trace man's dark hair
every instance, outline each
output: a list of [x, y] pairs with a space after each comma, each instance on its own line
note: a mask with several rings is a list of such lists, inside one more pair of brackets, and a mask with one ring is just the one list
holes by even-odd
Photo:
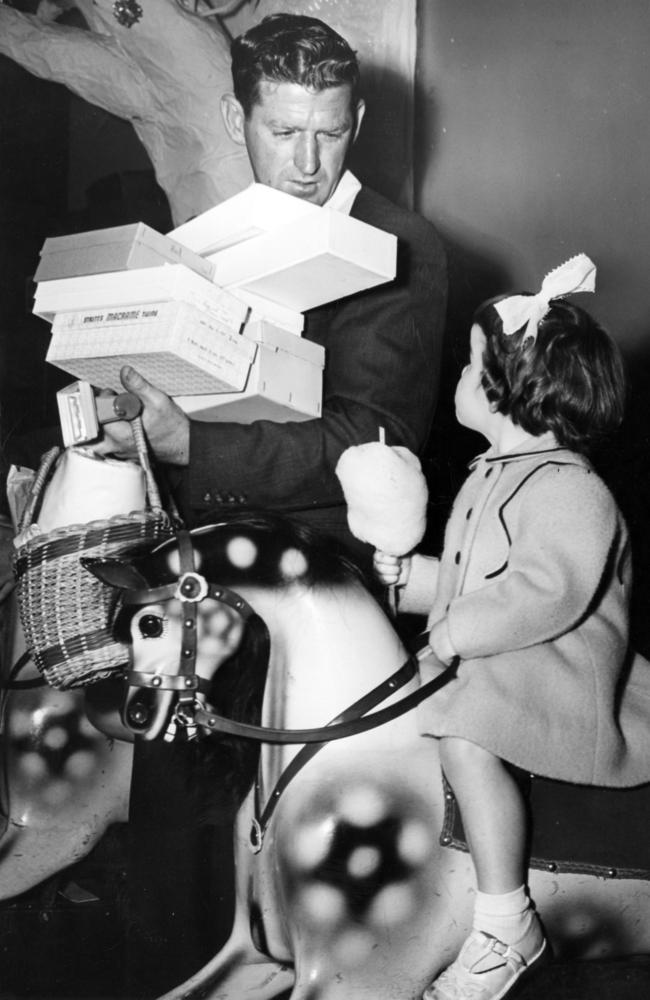
[[350, 85], [352, 108], [356, 107], [360, 79], [359, 66], [356, 53], [341, 36], [321, 20], [306, 16], [281, 13], [267, 16], [257, 25], [235, 39], [231, 46], [232, 70], [234, 93], [248, 119], [254, 105], [259, 101], [259, 85], [262, 80], [293, 83], [316, 92], [329, 88], [344, 85]]
[[487, 336], [484, 350], [482, 384], [490, 403], [528, 433], [538, 435], [550, 429], [560, 444], [580, 452], [587, 452], [620, 425], [624, 412], [626, 380], [621, 354], [616, 344], [596, 321], [583, 309], [565, 300], [552, 299], [548, 312], [539, 323], [536, 339], [527, 338], [525, 327], [511, 335], [504, 334], [501, 320], [494, 306], [500, 299], [493, 299], [479, 307], [473, 319]]

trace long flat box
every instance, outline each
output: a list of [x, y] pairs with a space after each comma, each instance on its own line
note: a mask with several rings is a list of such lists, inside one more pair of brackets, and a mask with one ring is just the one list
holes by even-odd
[[321, 208], [307, 218], [299, 218], [278, 228], [208, 256], [215, 264], [214, 280], [217, 285], [227, 288], [240, 288], [292, 310], [301, 312], [391, 280], [395, 277], [397, 240], [394, 236], [337, 211]]
[[253, 183], [242, 191], [171, 231], [168, 236], [200, 254], [211, 254], [275, 229], [291, 221], [308, 217], [319, 212], [319, 206], [258, 183]]
[[96, 386], [121, 390], [119, 375], [121, 365], [132, 364], [146, 378], [169, 395], [200, 394], [240, 391], [247, 385], [250, 369], [258, 349], [258, 344], [187, 302], [165, 301], [117, 310], [89, 311], [56, 315], [52, 328], [52, 338], [45, 359], [65, 371]]
[[181, 264], [164, 264], [159, 267], [145, 268], [41, 281], [37, 285], [33, 310], [36, 315], [51, 322], [57, 313], [110, 308], [116, 311], [128, 307], [168, 300], [185, 301], [208, 313], [221, 322], [242, 326], [250, 307], [243, 301]]
[[40, 253], [40, 261], [34, 277], [38, 281], [138, 268], [156, 267], [165, 263], [182, 264], [209, 280], [213, 277], [214, 264], [172, 238], [170, 238], [141, 222], [134, 224], [114, 227], [46, 239]]
[[245, 330], [245, 336], [252, 337], [257, 345], [257, 353], [243, 392], [232, 392], [206, 396], [178, 396], [175, 401], [195, 419], [214, 422], [223, 421], [251, 423], [257, 420], [271, 420], [275, 422], [302, 421], [321, 416], [322, 394], [322, 377], [325, 355], [323, 347], [266, 324], [254, 324], [254, 329]]

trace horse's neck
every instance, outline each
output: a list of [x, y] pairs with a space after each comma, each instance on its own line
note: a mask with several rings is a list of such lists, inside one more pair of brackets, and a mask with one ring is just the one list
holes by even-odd
[[394, 629], [382, 610], [366, 590], [356, 583], [330, 587], [307, 588], [295, 585], [282, 591], [251, 594], [250, 601], [266, 623], [271, 637], [271, 652], [263, 715], [264, 724], [284, 728], [304, 728], [324, 724], [395, 671], [405, 659], [406, 653]]
[[[326, 725], [394, 674], [405, 662], [407, 654], [388, 618], [367, 591], [359, 585], [349, 584], [344, 586], [310, 589], [294, 587], [290, 590], [262, 595], [244, 595], [265, 621], [271, 636], [271, 653], [264, 698], [262, 720], [264, 725], [285, 730], [319, 727]], [[411, 754], [417, 738], [415, 713], [411, 712], [363, 735], [327, 743], [299, 772], [300, 780], [317, 781], [322, 773], [333, 773], [334, 761], [342, 774], [349, 766], [350, 752], [358, 760], [362, 757], [367, 761], [382, 760], [389, 745], [392, 760]], [[302, 751], [299, 744], [283, 745], [263, 744], [260, 760], [257, 797], [262, 808], [274, 800], [278, 785], [289, 764]], [[383, 708], [416, 687], [417, 679], [413, 678], [407, 686], [387, 695], [377, 707]]]

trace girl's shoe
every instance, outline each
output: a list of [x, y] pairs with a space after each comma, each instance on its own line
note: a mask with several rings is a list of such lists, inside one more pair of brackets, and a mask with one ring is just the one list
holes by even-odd
[[525, 935], [511, 947], [491, 935], [474, 929], [465, 942], [456, 960], [436, 978], [423, 994], [423, 1000], [500, 1000], [507, 995], [514, 985], [536, 965], [548, 956], [547, 943], [539, 921], [536, 916]]

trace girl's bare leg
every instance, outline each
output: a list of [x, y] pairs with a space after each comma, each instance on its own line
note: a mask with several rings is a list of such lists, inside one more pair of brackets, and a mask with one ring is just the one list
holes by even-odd
[[476, 744], [456, 737], [445, 737], [440, 740], [440, 757], [443, 770], [452, 788], [460, 810], [469, 848], [476, 871], [478, 890], [487, 893], [508, 893], [525, 883], [526, 863], [525, 859], [527, 820], [525, 804], [521, 793], [515, 781], [500, 759]]
[[454, 792], [462, 816], [465, 833], [476, 871], [478, 888], [475, 905], [473, 928], [456, 960], [426, 989], [422, 1000], [503, 1000], [529, 968], [544, 956], [546, 946], [543, 931], [526, 892], [526, 807], [518, 786], [501, 760], [479, 746], [463, 739], [448, 737], [440, 739], [440, 758], [444, 772]]

